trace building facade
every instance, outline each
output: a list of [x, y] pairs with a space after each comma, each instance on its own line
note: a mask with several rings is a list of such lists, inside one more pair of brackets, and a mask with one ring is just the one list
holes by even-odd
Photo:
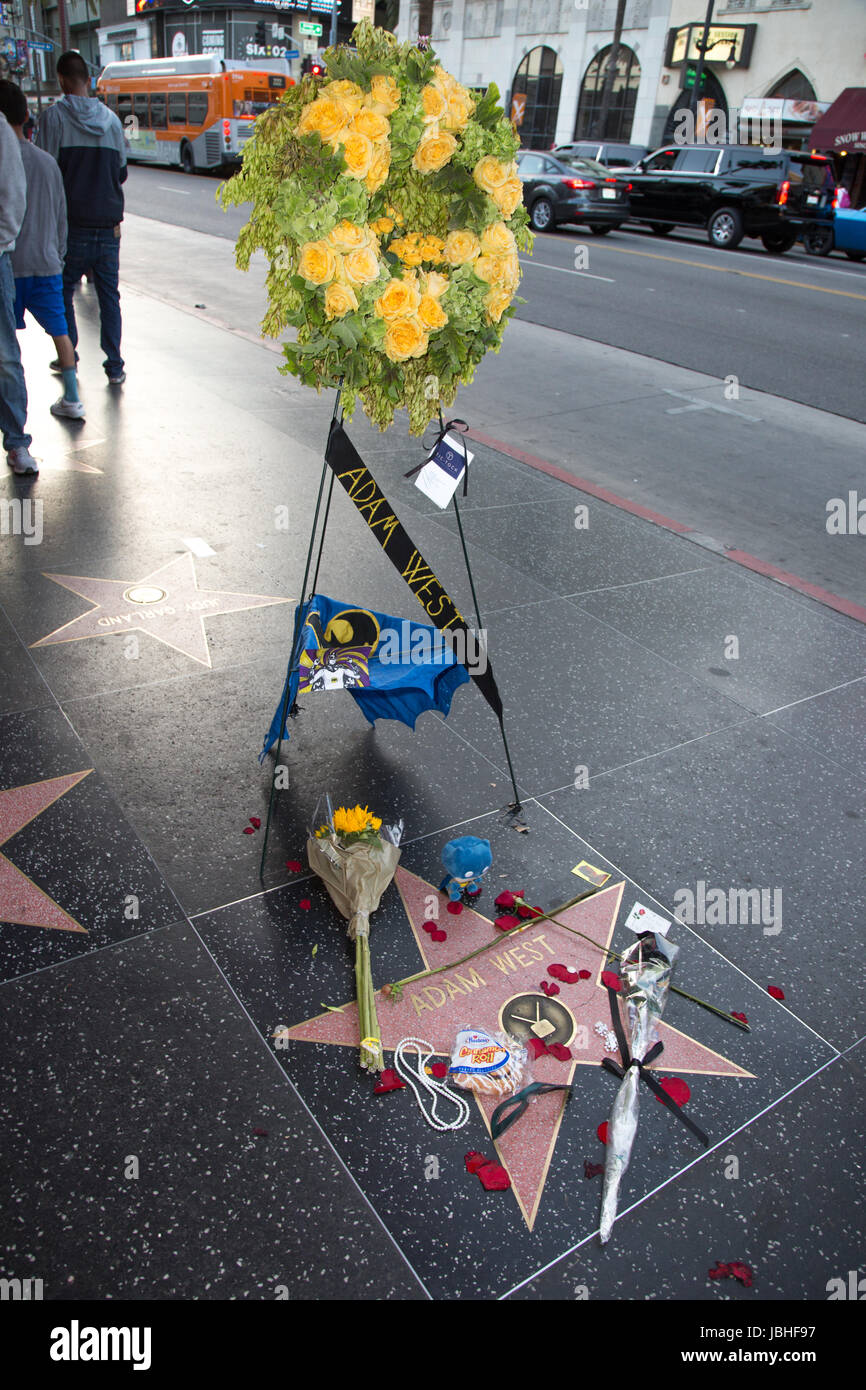
[[[466, 85], [484, 87], [495, 81], [507, 110], [518, 119], [523, 146], [540, 149], [591, 135], [655, 147], [671, 137], [676, 111], [690, 104], [707, 7], [704, 0], [628, 0], [605, 129], [600, 131], [601, 98], [617, 10], [616, 0], [434, 0], [432, 40], [446, 67]], [[726, 112], [774, 119], [786, 145], [806, 146], [811, 125], [845, 87], [866, 85], [866, 0], [717, 0], [699, 96]], [[404, 40], [417, 34], [418, 4], [403, 0], [397, 34]], [[525, 98], [512, 108], [512, 94]]]

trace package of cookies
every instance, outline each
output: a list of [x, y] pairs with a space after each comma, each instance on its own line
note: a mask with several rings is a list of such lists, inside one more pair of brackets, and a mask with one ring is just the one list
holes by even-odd
[[449, 1074], [455, 1085], [479, 1094], [502, 1099], [515, 1093], [528, 1081], [527, 1066], [527, 1055], [523, 1047], [505, 1034], [489, 1032], [485, 1029], [465, 1027], [458, 1032], [452, 1053]]

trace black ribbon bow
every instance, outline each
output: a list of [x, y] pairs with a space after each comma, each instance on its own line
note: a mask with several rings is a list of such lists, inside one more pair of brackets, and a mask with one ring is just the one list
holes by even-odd
[[634, 1067], [638, 1069], [640, 1079], [645, 1082], [654, 1095], [692, 1132], [706, 1148], [710, 1144], [707, 1136], [684, 1112], [662, 1087], [648, 1069], [650, 1065], [663, 1051], [664, 1044], [659, 1040], [651, 1047], [642, 1059], [632, 1058], [621, 1020], [618, 1005], [618, 995], [615, 990], [608, 988], [611, 1017], [623, 1064], [619, 1065], [611, 1058], [605, 1057], [600, 1065], [622, 1080], [629, 1068]]
[[[426, 459], [403, 475], [407, 479], [416, 475], [429, 461], [450, 430], [454, 429], [462, 436], [468, 431], [469, 427], [467, 422], [461, 419], [455, 418], [444, 423], [440, 412], [439, 423], [439, 432], [432, 446], [428, 449]], [[461, 437], [464, 459], [463, 486], [463, 496], [467, 496], [468, 482], [468, 457], [465, 439]]]
[[500, 1104], [494, 1111], [491, 1117], [491, 1137], [494, 1142], [514, 1123], [523, 1116], [528, 1106], [530, 1097], [561, 1090], [566, 1092], [566, 1103], [571, 1099], [572, 1085], [535, 1082], [527, 1086]]

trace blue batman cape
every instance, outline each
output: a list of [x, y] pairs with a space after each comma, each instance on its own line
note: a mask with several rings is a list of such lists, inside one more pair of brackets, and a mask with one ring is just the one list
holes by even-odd
[[294, 643], [294, 664], [290, 664], [280, 700], [269, 728], [259, 762], [263, 760], [281, 736], [289, 738], [287, 727], [281, 731], [280, 722], [288, 688], [288, 711], [294, 708], [302, 670], [301, 659], [305, 652], [343, 647], [351, 649], [370, 648], [369, 685], [347, 690], [371, 725], [379, 718], [397, 719], [414, 729], [418, 714], [434, 708], [447, 717], [455, 689], [470, 679], [466, 667], [458, 662], [454, 652], [436, 627], [363, 608], [316, 594], [308, 602], [295, 610], [300, 626], [299, 640]]

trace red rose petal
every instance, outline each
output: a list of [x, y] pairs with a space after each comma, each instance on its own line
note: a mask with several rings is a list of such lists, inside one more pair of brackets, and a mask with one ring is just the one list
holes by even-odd
[[748, 1023], [746, 1015], [742, 1013], [732, 1011], [731, 1016], [739, 1020], [744, 1023]]
[[753, 1282], [753, 1271], [751, 1267], [743, 1262], [735, 1261], [728, 1263], [717, 1261], [715, 1266], [707, 1272], [709, 1277], [713, 1280], [731, 1277], [735, 1278], [747, 1287], [751, 1287]]
[[785, 995], [782, 989], [776, 986], [768, 986], [767, 991], [773, 998], [780, 1001], [785, 999]]
[[572, 1053], [568, 1046], [561, 1043], [553, 1043], [548, 1046], [548, 1052], [558, 1060], [563, 1061], [568, 1061], [572, 1059]]
[[619, 976], [610, 971], [606, 970], [602, 972], [601, 979], [603, 985], [608, 988], [618, 993], [621, 991], [621, 980]]
[[380, 1094], [399, 1089], [405, 1089], [405, 1083], [393, 1069], [385, 1069], [382, 1072], [374, 1089], [374, 1094]]
[[442, 942], [447, 940], [447, 933], [443, 930], [439, 929], [435, 929], [429, 933], [433, 942]]
[[691, 1093], [690, 1088], [685, 1081], [677, 1077], [663, 1077], [660, 1082], [661, 1087], [679, 1107], [684, 1106], [690, 1098]]
[[311, 909], [311, 899], [305, 898], [300, 900], [299, 904], [299, 908], [306, 911]]
[[582, 980], [587, 979], [591, 977], [591, 972], [586, 969], [581, 969], [578, 973], [580, 979]]
[[539, 987], [547, 997], [553, 997], [559, 994], [560, 990], [558, 985], [546, 981], [542, 981]]
[[564, 965], [560, 964], [555, 964], [548, 967], [548, 973], [556, 979], [569, 984], [576, 983], [580, 977], [578, 973], [572, 971]]
[[255, 833], [254, 827], [247, 825], [244, 829], [243, 833], [247, 835], [251, 835]]
[[509, 909], [515, 907], [515, 897], [523, 897], [523, 891], [515, 892], [505, 890], [495, 900], [495, 906], [499, 908], [505, 908]]
[[432, 1064], [430, 1070], [433, 1077], [441, 1080], [448, 1076], [448, 1065], [444, 1062], [437, 1062]]
[[528, 1039], [525, 1045], [533, 1060], [535, 1060], [540, 1056], [545, 1055], [548, 1051], [547, 1045], [541, 1040], [535, 1037]]
[[517, 911], [520, 917], [526, 919], [533, 915], [533, 909], [525, 904], [517, 904]]
[[447, 905], [447, 911], [453, 915], [459, 915], [463, 910], [463, 906], [461, 902], [457, 901], [449, 901]]
[[602, 1143], [606, 1145], [608, 1136], [608, 1122], [604, 1122], [597, 1127], [597, 1137]]
[[250, 825], [256, 829], [256, 830], [260, 828], [261, 824], [261, 818], [252, 815], [249, 819]]
[[466, 1171], [474, 1174], [489, 1161], [486, 1156], [477, 1151], [469, 1151], [464, 1158]]
[[477, 1175], [486, 1191], [503, 1191], [511, 1188], [511, 1181], [507, 1172], [499, 1163], [489, 1162], [477, 1170]]
[[512, 915], [503, 915], [496, 918], [494, 924], [500, 931], [506, 931], [520, 925], [520, 919]]
[[584, 1164], [584, 1178], [589, 1179], [596, 1177], [604, 1172], [604, 1165], [600, 1164], [592, 1163], [585, 1159]]
[[423, 929], [426, 933], [431, 934], [438, 929], [438, 924], [436, 921], [428, 919], [421, 924]]
[[303, 867], [302, 862], [295, 860], [286, 860], [286, 867], [290, 872], [297, 873], [302, 871]]

